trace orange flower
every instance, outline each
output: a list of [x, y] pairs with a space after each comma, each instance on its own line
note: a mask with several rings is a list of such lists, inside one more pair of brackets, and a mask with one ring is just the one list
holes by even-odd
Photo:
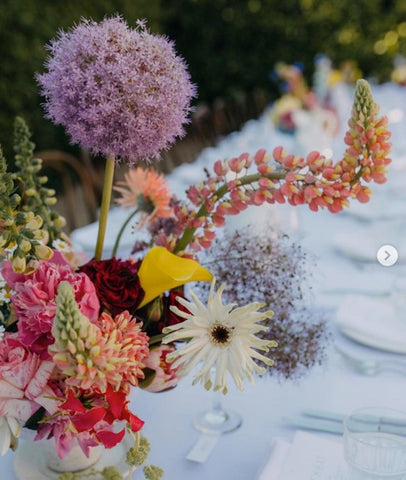
[[128, 171], [125, 175], [125, 180], [118, 182], [114, 189], [123, 196], [115, 201], [125, 209], [136, 208], [144, 213], [143, 223], [148, 220], [149, 222], [157, 217], [167, 217], [171, 215], [172, 211], [169, 206], [169, 202], [171, 195], [169, 191], [167, 181], [163, 180], [163, 175], [152, 170], [148, 170], [138, 167]]

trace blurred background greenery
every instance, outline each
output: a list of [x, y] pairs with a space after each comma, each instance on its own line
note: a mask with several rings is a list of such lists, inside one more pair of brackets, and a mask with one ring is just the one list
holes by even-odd
[[74, 152], [62, 130], [44, 119], [34, 73], [43, 71], [43, 62], [47, 53], [45, 46], [57, 33], [60, 28], [68, 29], [85, 16], [99, 21], [103, 16], [118, 13], [123, 15], [130, 25], [135, 25], [136, 18], [146, 18], [152, 32], [163, 33], [175, 40], [177, 51], [187, 60], [193, 81], [198, 85], [197, 103], [211, 104], [219, 99], [236, 98], [241, 92], [248, 93], [260, 89], [270, 101], [278, 95], [278, 86], [270, 80], [270, 72], [277, 61], [291, 62], [301, 61], [306, 78], [310, 81], [313, 71], [314, 57], [320, 53], [327, 54], [336, 66], [348, 58], [356, 61], [364, 76], [381, 82], [389, 79], [395, 55], [406, 54], [406, 2], [393, 0], [166, 0], [37, 0], [33, 2], [26, 0], [0, 0], [0, 47], [1, 69], [0, 96], [0, 141], [8, 159], [12, 156], [12, 126], [15, 115], [22, 115], [30, 125], [38, 150], [57, 149]]

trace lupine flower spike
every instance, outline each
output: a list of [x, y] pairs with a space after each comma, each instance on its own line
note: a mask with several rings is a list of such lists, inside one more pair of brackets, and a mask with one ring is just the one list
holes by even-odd
[[25, 212], [20, 210], [22, 203], [22, 197], [16, 192], [15, 185], [12, 174], [7, 171], [7, 166], [6, 161], [0, 148], [0, 216], [1, 220], [0, 237], [0, 255], [12, 260], [12, 266], [15, 273], [27, 273], [33, 270], [35, 262], [39, 259], [49, 259], [52, 255], [52, 251], [46, 244], [46, 232], [42, 229], [43, 219], [39, 216], [30, 211]]
[[68, 378], [66, 384], [83, 389], [98, 388], [101, 393], [105, 392], [109, 384], [116, 390], [126, 388], [126, 384], [138, 385], [138, 379], [144, 377], [142, 360], [148, 356], [148, 337], [141, 329], [139, 324], [125, 311], [114, 318], [103, 312], [97, 324], [92, 322], [81, 313], [76, 303], [71, 285], [67, 282], [61, 282], [58, 289], [57, 303], [58, 307], [52, 330], [52, 334], [56, 341], [48, 349], [55, 363]]
[[40, 216], [43, 220], [43, 224], [42, 229], [47, 232], [49, 245], [62, 238], [62, 229], [66, 223], [64, 218], [51, 208], [57, 202], [55, 189], [47, 188], [48, 177], [40, 174], [42, 166], [42, 159], [34, 157], [34, 152], [35, 144], [30, 141], [31, 134], [23, 118], [17, 117], [14, 125], [15, 149], [15, 163], [17, 170], [14, 176], [16, 182], [19, 185], [22, 196], [25, 200], [23, 207], [23, 211], [30, 211]]
[[[216, 161], [213, 168], [214, 174], [198, 185], [190, 187], [187, 193], [188, 198], [195, 208], [189, 208], [183, 203], [178, 204], [174, 209], [178, 223], [183, 229], [174, 248], [175, 252], [182, 253], [187, 247], [194, 251], [210, 247], [215, 236], [213, 227], [224, 225], [226, 216], [237, 214], [251, 205], [257, 205], [289, 202], [293, 206], [305, 204], [313, 211], [326, 208], [333, 213], [337, 213], [350, 204], [348, 199], [355, 198], [362, 203], [368, 201], [371, 194], [368, 184], [372, 181], [378, 183], [386, 182], [387, 165], [392, 161], [388, 157], [391, 145], [388, 141], [391, 133], [386, 130], [387, 117], [378, 118], [379, 107], [374, 103], [369, 85], [365, 80], [359, 80], [356, 87], [355, 98], [348, 130], [345, 136], [346, 150], [343, 158], [335, 164], [315, 150], [309, 153], [306, 158], [289, 154], [281, 147], [275, 148], [270, 156], [263, 150], [259, 150], [253, 157], [246, 153], [227, 161]], [[248, 172], [252, 166], [256, 167], [257, 173]]]

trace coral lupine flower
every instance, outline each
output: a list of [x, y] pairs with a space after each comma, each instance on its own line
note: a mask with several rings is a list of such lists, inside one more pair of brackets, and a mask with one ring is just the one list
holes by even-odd
[[168, 334], [163, 338], [163, 343], [170, 343], [180, 341], [187, 341], [186, 345], [179, 348], [167, 356], [167, 361], [173, 361], [171, 368], [181, 367], [178, 373], [185, 376], [201, 362], [203, 362], [201, 369], [195, 374], [193, 383], [201, 383], [209, 390], [213, 385], [211, 377], [211, 368], [216, 367], [214, 382], [214, 390], [220, 390], [223, 394], [227, 392], [226, 376], [229, 371], [238, 389], [243, 390], [244, 375], [250, 382], [254, 382], [253, 372], [260, 375], [265, 372], [265, 368], [258, 366], [254, 360], [259, 360], [270, 366], [274, 362], [256, 350], [266, 351], [277, 345], [275, 341], [261, 340], [254, 334], [269, 329], [257, 323], [272, 316], [273, 312], [263, 312], [257, 311], [265, 305], [256, 302], [237, 308], [232, 304], [222, 305], [222, 293], [226, 287], [225, 283], [214, 293], [214, 280], [211, 285], [207, 306], [202, 303], [193, 292], [190, 292], [191, 302], [179, 296], [178, 301], [187, 308], [190, 313], [182, 311], [176, 307], [171, 307], [176, 314], [185, 319], [182, 323], [164, 328], [163, 333]]
[[117, 198], [116, 202], [125, 209], [136, 208], [143, 212], [143, 223], [152, 221], [159, 217], [167, 217], [171, 215], [172, 210], [169, 206], [169, 202], [171, 198], [167, 181], [163, 179], [163, 175], [149, 169], [145, 169], [138, 167], [127, 171], [124, 176], [126, 180], [117, 182], [114, 190], [120, 193], [121, 197]]
[[81, 313], [75, 300], [71, 285], [62, 281], [58, 289], [57, 302], [57, 311], [52, 329], [52, 334], [55, 340], [54, 344], [49, 346], [48, 350], [57, 366], [67, 378], [65, 384], [86, 390], [93, 389], [104, 393], [110, 384], [115, 390], [130, 388], [127, 383], [136, 386], [139, 378], [143, 378], [143, 359], [148, 356], [148, 336], [141, 330], [142, 324], [136, 322], [126, 310], [114, 318], [104, 312], [97, 322], [92, 322]]
[[162, 36], [149, 34], [143, 22], [138, 22], [138, 27], [132, 30], [119, 15], [99, 22], [85, 20], [67, 32], [60, 32], [59, 38], [51, 42], [49, 49], [51, 53], [46, 62], [47, 72], [37, 77], [46, 101], [45, 108], [48, 118], [65, 127], [73, 142], [90, 149], [95, 154], [101, 154], [106, 157], [119, 157], [128, 159], [131, 164], [140, 159], [149, 160], [171, 144], [175, 138], [184, 134], [183, 124], [187, 121], [190, 101], [195, 95], [195, 87], [191, 82], [183, 59], [177, 56], [172, 42]]
[[[263, 148], [251, 157], [245, 153], [236, 158], [224, 162], [218, 161], [213, 165], [214, 175], [208, 176], [204, 182], [190, 187], [187, 193], [188, 198], [195, 208], [189, 210], [184, 203], [174, 207], [174, 213], [178, 223], [185, 229], [172, 250], [176, 253], [183, 253], [186, 248], [196, 251], [211, 246], [214, 236], [213, 227], [225, 225], [225, 215], [236, 215], [250, 205], [259, 206], [265, 203], [288, 203], [294, 206], [307, 205], [313, 212], [324, 208], [333, 213], [337, 213], [348, 207], [350, 199], [356, 199], [361, 202], [367, 202], [372, 192], [367, 183], [374, 182], [380, 184], [386, 181], [387, 166], [392, 161], [388, 156], [391, 146], [389, 139], [391, 134], [386, 129], [387, 117], [378, 118], [379, 106], [374, 103], [368, 81], [358, 80], [356, 88], [354, 102], [348, 130], [345, 137], [347, 148], [342, 159], [335, 163], [316, 151], [312, 151], [305, 157], [295, 156], [284, 151], [283, 147], [276, 147], [269, 156]], [[248, 170], [254, 164], [258, 170], [252, 173]]]

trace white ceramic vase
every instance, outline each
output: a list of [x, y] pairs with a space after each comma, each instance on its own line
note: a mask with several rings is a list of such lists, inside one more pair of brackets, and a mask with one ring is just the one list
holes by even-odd
[[95, 447], [91, 447], [88, 458], [78, 444], [76, 443], [70, 452], [62, 459], [58, 456], [55, 447], [55, 442], [53, 438], [52, 439], [38, 442], [42, 445], [43, 449], [45, 464], [49, 470], [60, 473], [69, 472], [75, 472], [89, 468], [95, 464], [100, 458], [104, 447], [100, 445]]

